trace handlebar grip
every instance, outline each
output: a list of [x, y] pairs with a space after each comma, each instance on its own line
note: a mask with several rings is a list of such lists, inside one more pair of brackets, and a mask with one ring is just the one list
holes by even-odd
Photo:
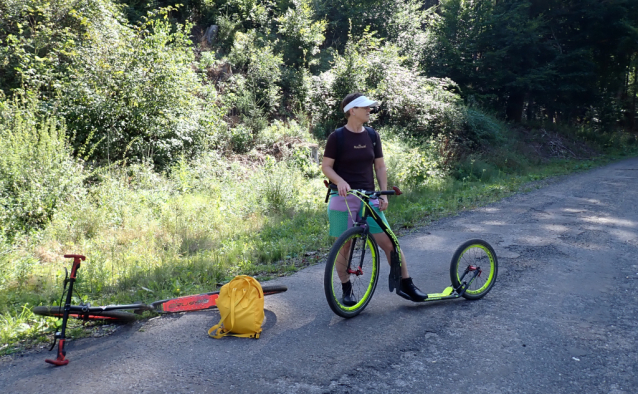
[[65, 258], [74, 258], [73, 263], [71, 271], [70, 278], [75, 281], [77, 270], [80, 268], [81, 262], [86, 260], [86, 257], [82, 255], [70, 254], [68, 255], [64, 255]]
[[86, 259], [87, 258], [83, 255], [70, 254], [66, 254], [65, 253], [64, 258], [71, 258], [78, 259], [82, 261], [85, 261]]
[[324, 184], [326, 187], [327, 188], [333, 190], [338, 190], [337, 186], [331, 183], [329, 183], [329, 181], [324, 179]]
[[399, 195], [403, 194], [398, 187], [394, 186], [391, 188], [394, 190], [390, 190], [384, 191], [379, 192], [379, 195]]

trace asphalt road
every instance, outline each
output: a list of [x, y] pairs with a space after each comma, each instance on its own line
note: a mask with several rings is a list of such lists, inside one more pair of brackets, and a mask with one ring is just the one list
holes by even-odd
[[345, 320], [334, 315], [325, 301], [322, 284], [323, 265], [317, 265], [275, 282], [288, 285], [289, 292], [267, 297], [265, 330], [260, 340], [234, 338], [210, 339], [205, 332], [220, 319], [217, 312], [199, 312], [159, 318], [121, 328], [112, 336], [71, 341], [68, 347], [69, 366], [55, 368], [43, 362], [54, 353], [37, 352], [0, 360], [0, 393], [39, 393], [52, 392], [89, 393], [121, 392], [300, 393], [638, 393], [638, 292], [638, 159], [630, 159], [584, 173], [553, 180], [541, 188], [427, 226], [401, 240], [415, 284], [429, 292], [438, 292], [449, 284], [449, 262], [456, 247], [468, 238], [482, 238], [493, 244], [499, 259], [499, 273], [495, 287], [484, 299], [472, 302], [464, 300], [419, 304], [412, 303], [387, 292], [387, 265], [383, 267], [377, 292], [367, 309], [356, 318]]

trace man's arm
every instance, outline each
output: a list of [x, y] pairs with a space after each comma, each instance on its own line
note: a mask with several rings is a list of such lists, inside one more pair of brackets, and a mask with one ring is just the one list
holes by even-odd
[[345, 197], [347, 193], [351, 188], [347, 182], [337, 174], [333, 167], [336, 159], [328, 158], [324, 156], [322, 160], [322, 164], [321, 168], [324, 175], [333, 183], [338, 186], [338, 195]]
[[[387, 190], [387, 169], [383, 157], [375, 158], [374, 164], [375, 172], [378, 183], [381, 190]], [[388, 201], [387, 196], [380, 196], [379, 205], [379, 209], [382, 211], [386, 210], [388, 206]]]

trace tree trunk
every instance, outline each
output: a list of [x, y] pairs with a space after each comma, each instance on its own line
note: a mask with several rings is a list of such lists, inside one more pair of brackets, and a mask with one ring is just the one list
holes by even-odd
[[524, 105], [525, 94], [521, 91], [515, 91], [511, 93], [507, 102], [506, 115], [507, 120], [512, 122], [519, 123], [521, 122]]
[[547, 119], [550, 125], [553, 124], [554, 121], [555, 111], [553, 108], [548, 108], [547, 113]]
[[634, 74], [632, 94], [632, 106], [630, 124], [630, 130], [635, 132], [636, 128], [636, 97], [638, 93], [638, 63], [634, 68]]
[[534, 101], [530, 94], [528, 92], [527, 97], [527, 101], [526, 118], [528, 122], [532, 121], [534, 117], [534, 107], [533, 105]]

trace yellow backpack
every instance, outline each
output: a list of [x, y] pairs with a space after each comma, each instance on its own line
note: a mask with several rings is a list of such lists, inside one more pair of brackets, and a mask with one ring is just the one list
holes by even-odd
[[228, 335], [243, 337], [259, 338], [262, 328], [261, 328], [264, 318], [264, 297], [261, 285], [257, 280], [249, 276], [241, 275], [236, 277], [221, 288], [217, 302], [217, 306], [220, 312], [221, 318], [220, 322], [208, 330], [209, 336], [218, 339]]

